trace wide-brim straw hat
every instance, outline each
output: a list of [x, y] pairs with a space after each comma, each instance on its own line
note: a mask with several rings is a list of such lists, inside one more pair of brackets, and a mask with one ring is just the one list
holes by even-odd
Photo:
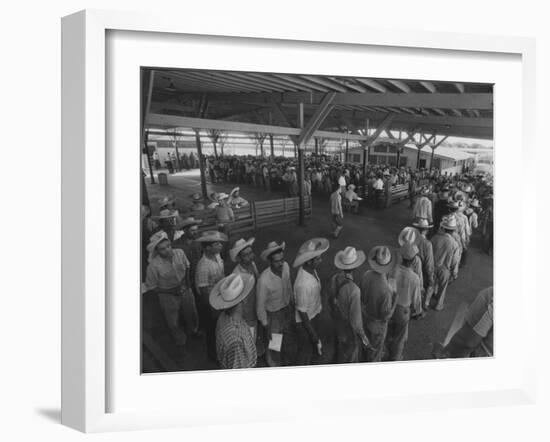
[[366, 260], [366, 254], [361, 250], [357, 251], [354, 247], [348, 246], [343, 250], [336, 253], [334, 260], [334, 265], [338, 268], [344, 270], [351, 270], [357, 268], [363, 264]]
[[176, 198], [173, 196], [167, 195], [165, 196], [159, 200], [158, 201], [160, 207], [163, 207], [173, 203], [175, 203]]
[[428, 220], [424, 218], [419, 218], [418, 220], [412, 223], [412, 227], [413, 226], [419, 229], [429, 229], [433, 227], [433, 224], [429, 224]]
[[177, 212], [174, 211], [169, 209], [164, 209], [160, 211], [159, 215], [151, 217], [154, 219], [152, 220], [159, 220], [172, 218], [176, 218], [177, 216]]
[[146, 248], [148, 252], [148, 262], [151, 262], [152, 260], [156, 255], [156, 247], [162, 242], [169, 239], [167, 235], [164, 231], [158, 231], [150, 237], [149, 242], [149, 243]]
[[411, 227], [407, 227], [403, 228], [398, 237], [398, 242], [400, 246], [402, 246], [406, 243], [411, 243], [411, 244], [416, 242], [417, 238], [418, 231], [415, 228]]
[[204, 220], [196, 219], [193, 217], [189, 217], [181, 221], [181, 223], [177, 226], [180, 228], [185, 228], [190, 226], [197, 225], [201, 224], [203, 221]]
[[201, 195], [198, 193], [194, 193], [191, 197], [192, 200], [195, 201], [201, 201], [203, 199]]
[[323, 254], [329, 248], [330, 244], [328, 239], [324, 238], [314, 238], [309, 240], [302, 244], [295, 259], [293, 264], [293, 268], [299, 267], [308, 261]]
[[470, 206], [473, 208], [478, 208], [480, 207], [479, 200], [475, 199], [474, 200], [470, 202]]
[[395, 249], [391, 249], [387, 246], [374, 246], [369, 252], [367, 257], [369, 266], [376, 272], [382, 274], [387, 274], [393, 269], [397, 262], [397, 257]]
[[348, 189], [349, 190], [355, 190], [356, 188], [357, 187], [353, 184], [349, 184]]
[[234, 273], [222, 279], [215, 284], [210, 293], [209, 298], [210, 305], [216, 310], [222, 310], [230, 308], [238, 304], [246, 298], [252, 290], [255, 283], [255, 279], [252, 275], [241, 273]]
[[227, 235], [222, 232], [214, 230], [210, 230], [212, 231], [207, 231], [203, 232], [202, 236], [201, 236], [195, 240], [198, 242], [203, 242], [207, 243], [216, 242], [225, 242], [229, 241]]
[[286, 245], [284, 241], [279, 244], [278, 244], [274, 241], [273, 241], [268, 244], [266, 249], [261, 252], [260, 256], [262, 260], [267, 261], [269, 256], [274, 253], [280, 251], [284, 251]]
[[232, 261], [235, 262], [238, 255], [241, 251], [250, 246], [254, 243], [255, 239], [254, 236], [247, 241], [242, 238], [236, 241], [232, 248], [232, 249], [229, 250], [229, 254]]
[[411, 260], [417, 255], [418, 255], [419, 251], [418, 247], [415, 244], [411, 243], [406, 243], [402, 244], [399, 250], [399, 254], [402, 259]]
[[219, 194], [217, 198], [218, 201], [222, 201], [221, 200], [229, 198], [229, 195], [226, 193], [223, 192]]
[[240, 191], [240, 187], [234, 187], [236, 188], [232, 189], [229, 195], [232, 196], [235, 194], [233, 193]]
[[456, 218], [453, 216], [444, 216], [442, 220], [440, 225], [443, 229], [450, 230], [456, 230], [457, 228]]

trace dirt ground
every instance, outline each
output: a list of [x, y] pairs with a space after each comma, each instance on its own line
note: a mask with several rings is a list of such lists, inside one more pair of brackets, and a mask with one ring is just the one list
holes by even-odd
[[[254, 236], [256, 240], [254, 248], [260, 273], [267, 265], [258, 256], [269, 241], [286, 241], [285, 258], [291, 264], [301, 244], [311, 237], [325, 237], [330, 239], [330, 248], [324, 255], [319, 271], [323, 284], [328, 286], [328, 280], [336, 270], [333, 263], [334, 254], [350, 245], [368, 252], [373, 246], [380, 245], [398, 246], [397, 237], [402, 228], [410, 224], [411, 216], [408, 199], [387, 209], [378, 210], [367, 207], [361, 207], [359, 214], [345, 214], [343, 231], [337, 240], [330, 236], [331, 228], [329, 215], [328, 196], [313, 195], [313, 213], [303, 227], [292, 224], [279, 225], [249, 233], [247, 237]], [[409, 336], [405, 349], [404, 360], [418, 360], [431, 358], [432, 342], [442, 342], [459, 306], [464, 302], [470, 303], [479, 291], [493, 284], [493, 258], [480, 251], [480, 238], [474, 234], [469, 251], [467, 264], [460, 270], [458, 279], [449, 286], [444, 310], [440, 312], [430, 311], [424, 319], [410, 321]], [[164, 324], [163, 318], [154, 299], [145, 299], [142, 308], [151, 312], [154, 319], [150, 332], [159, 349], [169, 358], [180, 371], [217, 368], [206, 359], [204, 338], [191, 337], [185, 349], [176, 347]], [[146, 177], [148, 192], [154, 214], [158, 211], [158, 199], [165, 194], [176, 194], [178, 205], [185, 205], [190, 195], [195, 192], [200, 192], [200, 179], [198, 169], [168, 176], [169, 186], [151, 185]], [[242, 197], [250, 201], [282, 198], [281, 194], [240, 184]], [[163, 371], [156, 358], [144, 348], [142, 362], [142, 372], [154, 372]], [[229, 184], [208, 184], [208, 190], [229, 192], [235, 185]], [[357, 281], [369, 267], [365, 264], [354, 272]], [[226, 273], [232, 270], [234, 264], [226, 261]], [[330, 358], [331, 348], [327, 346], [326, 357]], [[292, 272], [291, 276], [293, 281], [296, 272]]]

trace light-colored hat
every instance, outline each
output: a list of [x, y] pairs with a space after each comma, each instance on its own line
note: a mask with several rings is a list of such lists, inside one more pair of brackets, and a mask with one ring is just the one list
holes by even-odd
[[171, 218], [175, 218], [177, 216], [177, 212], [170, 209], [164, 209], [162, 210], [161, 210], [158, 216], [154, 216], [153, 219], [158, 220]]
[[425, 218], [419, 218], [417, 221], [412, 223], [413, 226], [420, 229], [428, 229], [434, 226], [431, 224], [429, 224], [428, 220]]
[[240, 191], [240, 187], [235, 187], [235, 188], [231, 190], [230, 195], [231, 196], [233, 196], [234, 193]]
[[337, 268], [345, 270], [349, 270], [354, 269], [360, 266], [364, 263], [366, 259], [366, 254], [362, 251], [357, 251], [354, 247], [348, 246], [344, 250], [337, 252], [334, 259], [334, 263]]
[[196, 241], [201, 242], [225, 242], [229, 241], [227, 235], [222, 232], [221, 232], [214, 230], [209, 230], [211, 231], [207, 231], [203, 232], [202, 236], [196, 239]]
[[294, 261], [293, 266], [294, 268], [298, 267], [302, 265], [306, 262], [318, 256], [319, 256], [327, 250], [328, 250], [330, 244], [328, 239], [322, 238], [314, 238], [309, 240], [302, 244]]
[[164, 231], [158, 231], [151, 236], [149, 240], [149, 243], [146, 248], [148, 252], [148, 262], [151, 262], [152, 260], [156, 255], [156, 247], [162, 242], [169, 239], [167, 235]]
[[191, 197], [193, 201], [198, 201], [202, 200], [202, 196], [198, 193], [194, 193]]
[[416, 242], [417, 238], [417, 231], [415, 228], [411, 227], [407, 227], [403, 228], [398, 237], [398, 242], [400, 246], [404, 246], [402, 245], [409, 242], [411, 244]]
[[195, 219], [194, 217], [188, 217], [181, 222], [178, 227], [183, 228], [190, 226], [201, 224], [203, 221], [199, 219]]
[[230, 308], [238, 304], [246, 298], [254, 286], [255, 280], [253, 276], [248, 274], [234, 273], [220, 280], [212, 289], [209, 296], [210, 305], [216, 310], [222, 310]]
[[455, 209], [457, 209], [459, 208], [459, 204], [458, 201], [449, 201], [447, 205], [447, 207]]
[[274, 241], [273, 241], [268, 244], [266, 249], [265, 250], [261, 252], [260, 256], [262, 260], [267, 261], [269, 256], [274, 253], [278, 251], [284, 251], [286, 245], [284, 241], [280, 244], [278, 244]]
[[428, 194], [429, 192], [429, 188], [425, 186], [423, 186], [420, 191], [421, 194], [424, 195]]
[[370, 267], [376, 272], [381, 274], [385, 274], [391, 271], [395, 265], [397, 260], [396, 256], [395, 251], [386, 246], [375, 246], [369, 251], [368, 256], [368, 262]]
[[220, 201], [221, 201], [221, 200], [229, 198], [229, 195], [223, 192], [219, 194], [218, 193], [217, 200]]
[[451, 230], [455, 230], [457, 229], [457, 225], [456, 218], [453, 216], [444, 216], [442, 219], [440, 226], [444, 229]]
[[356, 188], [357, 187], [353, 184], [349, 184], [348, 189], [351, 190], [355, 190]]
[[419, 253], [419, 249], [418, 248], [415, 244], [409, 243], [404, 243], [400, 248], [399, 252], [402, 258], [407, 260], [411, 260]]
[[173, 196], [165, 195], [164, 197], [159, 200], [158, 201], [158, 202], [161, 208], [162, 207], [166, 206], [175, 202], [175, 197]]
[[470, 206], [474, 208], [478, 208], [480, 207], [479, 200], [477, 199], [475, 199], [470, 202]]
[[211, 192], [208, 196], [209, 199], [213, 202], [217, 202], [219, 197], [219, 194], [216, 192]]
[[236, 262], [236, 259], [239, 253], [246, 248], [250, 246], [254, 243], [255, 239], [254, 236], [247, 241], [242, 238], [235, 242], [232, 249], [229, 250], [230, 257], [233, 262]]

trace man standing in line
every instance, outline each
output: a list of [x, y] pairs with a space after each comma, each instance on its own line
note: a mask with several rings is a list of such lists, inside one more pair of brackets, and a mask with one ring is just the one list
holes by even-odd
[[292, 308], [294, 297], [292, 285], [290, 278], [290, 267], [284, 260], [285, 243], [278, 244], [272, 240], [260, 255], [262, 260], [267, 261], [269, 265], [260, 276], [257, 283], [257, 316], [260, 323], [264, 328], [268, 344], [272, 339], [272, 334], [282, 334], [282, 343], [280, 351], [266, 349], [267, 364], [272, 367], [289, 365], [291, 361], [288, 344], [288, 339], [292, 338], [293, 308]]
[[358, 251], [353, 247], [346, 247], [343, 251], [339, 251], [334, 258], [334, 265], [340, 271], [331, 278], [330, 284], [336, 329], [337, 347], [337, 363], [349, 363], [358, 362], [362, 350], [361, 343], [365, 348], [369, 347], [369, 341], [365, 333], [363, 325], [361, 303], [361, 295], [359, 287], [354, 281], [353, 271], [362, 265], [366, 259], [364, 251]]
[[419, 277], [412, 269], [413, 262], [418, 253], [418, 249], [416, 245], [406, 242], [400, 248], [401, 263], [397, 265], [394, 275], [397, 293], [395, 310], [389, 322], [387, 335], [389, 352], [389, 360], [394, 361], [399, 361], [403, 359], [403, 354], [405, 345], [408, 338], [408, 328], [411, 317], [415, 318], [419, 318], [423, 316], [421, 294], [421, 286]]
[[416, 243], [422, 263], [422, 279], [425, 296], [424, 298], [424, 309], [427, 310], [428, 308], [425, 301], [432, 296], [434, 288], [434, 266], [433, 245], [427, 237], [429, 231], [433, 226], [429, 224], [427, 220], [421, 218], [412, 224], [417, 230]]
[[232, 273], [243, 274], [250, 275], [254, 280], [254, 286], [253, 291], [243, 302], [242, 317], [250, 329], [254, 339], [257, 339], [258, 323], [256, 309], [256, 284], [259, 274], [255, 261], [255, 256], [252, 248], [255, 238], [251, 238], [247, 241], [242, 238], [234, 243], [232, 250], [230, 249], [229, 254], [232, 261], [237, 263]]
[[226, 235], [218, 231], [206, 231], [196, 241], [202, 244], [203, 248], [203, 254], [197, 265], [195, 280], [196, 287], [199, 294], [198, 299], [198, 304], [200, 320], [206, 334], [207, 354], [212, 361], [216, 361], [216, 353], [215, 330], [218, 315], [217, 311], [212, 309], [209, 303], [209, 296], [214, 285], [224, 277], [224, 262], [220, 255], [224, 244], [228, 239]]
[[298, 350], [296, 365], [309, 365], [315, 362], [318, 357], [322, 356], [322, 343], [319, 333], [321, 329], [320, 313], [322, 309], [321, 290], [321, 282], [316, 270], [322, 261], [321, 255], [329, 248], [329, 241], [324, 238], [314, 238], [305, 242], [300, 248], [293, 264], [294, 269], [300, 267], [294, 284], [297, 330]]
[[390, 250], [388, 246], [376, 246], [371, 249], [368, 254], [368, 262], [371, 269], [365, 272], [360, 283], [361, 297], [366, 333], [372, 348], [367, 349], [365, 357], [367, 362], [378, 362], [382, 360], [384, 349], [384, 344], [387, 333], [388, 321], [392, 316], [395, 309], [396, 301], [396, 291], [395, 282], [391, 281], [388, 276], [389, 272], [393, 270], [397, 258], [395, 252]]
[[253, 290], [254, 284], [254, 278], [248, 274], [233, 273], [219, 281], [212, 289], [208, 299], [212, 309], [219, 313], [215, 331], [216, 353], [217, 361], [222, 369], [252, 368], [256, 366], [257, 356], [254, 339], [246, 322], [243, 317], [243, 303]]
[[380, 174], [378, 174], [378, 175], [372, 186], [373, 190], [374, 190], [375, 206], [378, 209], [382, 208], [384, 203], [384, 183]]
[[332, 225], [334, 229], [333, 234], [334, 238], [338, 238], [340, 233], [343, 228], [343, 212], [342, 207], [341, 186], [336, 184], [330, 197], [330, 208], [332, 221]]
[[423, 187], [421, 190], [420, 197], [416, 202], [414, 206], [413, 213], [413, 219], [426, 219], [430, 225], [433, 221], [432, 210], [432, 202], [428, 197], [429, 191], [427, 187]]
[[156, 293], [168, 327], [174, 339], [177, 346], [185, 346], [187, 339], [187, 335], [180, 325], [180, 316], [191, 333], [196, 332], [198, 327], [197, 313], [193, 294], [190, 289], [189, 262], [182, 249], [172, 249], [170, 240], [164, 231], [159, 231], [151, 236], [147, 249], [149, 254], [146, 280], [144, 286], [144, 293], [152, 292]]
[[[439, 311], [443, 310], [445, 297], [448, 284], [457, 278], [460, 252], [458, 242], [453, 238], [452, 234], [457, 228], [456, 220], [454, 216], [450, 215], [443, 218], [438, 233], [432, 239], [434, 258], [434, 271], [435, 281], [434, 294], [437, 301], [435, 309]], [[429, 309], [431, 298], [426, 297], [425, 303], [425, 307]]]

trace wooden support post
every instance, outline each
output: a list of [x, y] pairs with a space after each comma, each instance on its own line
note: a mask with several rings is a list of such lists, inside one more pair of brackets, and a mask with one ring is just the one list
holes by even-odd
[[349, 142], [349, 141], [347, 138], [345, 141], [345, 154], [344, 163], [347, 163], [348, 161]]
[[151, 184], [155, 184], [153, 169], [151, 159], [149, 154], [148, 145], [148, 139], [149, 135], [148, 131], [145, 131], [144, 142], [144, 150], [146, 154], [151, 180]]
[[420, 167], [419, 168], [420, 161], [420, 156], [423, 145], [419, 145], [418, 148], [417, 158], [416, 167], [417, 171]]
[[273, 134], [271, 134], [269, 135], [270, 141], [270, 145], [271, 157], [273, 158], [275, 156], [274, 153], [274, 145]]
[[314, 138], [315, 148], [315, 155], [318, 156], [319, 154], [319, 147], [318, 138]]
[[[302, 141], [300, 141], [300, 145], [297, 146], [298, 152], [298, 161], [299, 165], [298, 170], [298, 181], [299, 187], [298, 191], [299, 201], [299, 225], [304, 226], [305, 215], [304, 198], [304, 183], [305, 179], [304, 174], [304, 142], [302, 136]], [[299, 124], [300, 128], [304, 129], [304, 107], [303, 103], [299, 103]]]
[[401, 153], [401, 145], [397, 144], [396, 147], [396, 167], [399, 168], [400, 159]]
[[149, 156], [148, 148], [147, 143], [148, 135], [146, 130], [147, 118], [149, 114], [151, 105], [153, 86], [154, 81], [155, 71], [153, 70], [149, 72], [148, 84], [146, 84], [147, 80], [147, 70], [142, 70], [141, 74], [142, 88], [142, 92], [147, 86], [146, 93], [143, 97], [141, 103], [142, 106], [141, 113], [142, 118], [141, 123], [142, 124], [141, 131], [142, 148], [144, 149], [147, 155], [150, 172], [150, 176], [151, 184], [155, 184], [154, 174], [152, 168]]
[[432, 145], [432, 151], [430, 159], [430, 166], [429, 170], [432, 171], [433, 167], [433, 162], [435, 149]]
[[195, 129], [195, 135], [196, 145], [198, 153], [199, 164], [201, 180], [201, 187], [203, 198], [206, 201], [208, 198], [207, 191], [206, 178], [205, 163], [202, 151], [201, 139], [200, 138], [200, 133], [198, 129]]

